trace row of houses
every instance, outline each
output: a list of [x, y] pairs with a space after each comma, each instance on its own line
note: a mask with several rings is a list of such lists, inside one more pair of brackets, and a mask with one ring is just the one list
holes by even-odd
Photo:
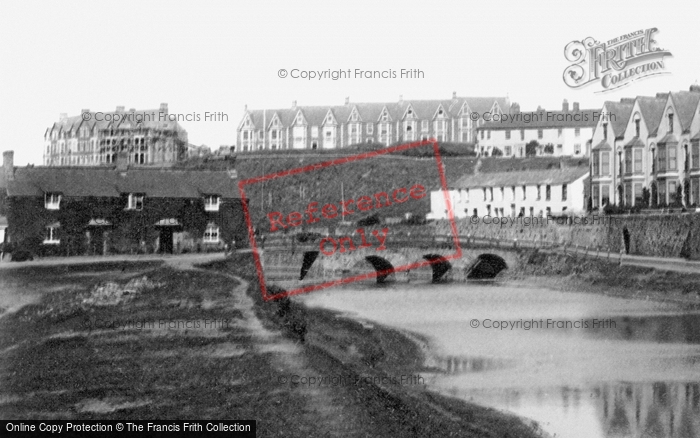
[[[492, 114], [499, 116], [510, 112], [510, 101], [503, 97], [459, 97], [454, 92], [452, 99], [434, 100], [404, 100], [400, 98], [398, 102], [352, 103], [347, 98], [344, 105], [334, 106], [298, 106], [294, 101], [291, 108], [281, 109], [245, 110], [244, 115], [237, 129], [237, 152], [250, 152], [260, 150], [299, 149], [336, 149], [364, 143], [377, 143], [387, 145], [398, 142], [406, 142], [432, 138], [446, 142], [475, 143], [477, 127], [484, 123], [483, 114]], [[471, 114], [479, 114], [478, 119]]]
[[593, 133], [591, 158], [592, 202], [595, 208], [613, 204], [618, 205], [647, 207], [669, 205], [700, 206], [700, 86], [694, 85], [687, 91], [659, 93], [654, 96], [643, 96], [622, 99], [618, 102], [605, 102], [603, 111], [616, 114], [615, 120], [599, 120]]
[[81, 255], [86, 254], [172, 252], [218, 250], [235, 241], [241, 243], [247, 238], [242, 203], [239, 195], [234, 171], [183, 170], [129, 166], [126, 153], [120, 154], [114, 166], [88, 167], [73, 166], [55, 167], [14, 167], [13, 151], [3, 152], [3, 165], [0, 177], [0, 216], [5, 217], [6, 227], [3, 231], [3, 242], [42, 255]]

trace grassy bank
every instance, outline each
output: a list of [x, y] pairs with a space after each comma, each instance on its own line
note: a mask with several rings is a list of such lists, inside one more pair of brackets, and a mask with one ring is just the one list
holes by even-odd
[[250, 255], [242, 255], [233, 260], [211, 264], [209, 268], [231, 273], [246, 278], [250, 283], [248, 292], [255, 301], [258, 317], [273, 330], [280, 330], [293, 340], [303, 345], [303, 354], [310, 368], [323, 375], [338, 376], [341, 383], [331, 388], [335, 397], [342, 401], [344, 411], [359, 415], [363, 424], [358, 426], [351, 436], [422, 437], [430, 436], [477, 437], [538, 437], [537, 427], [526, 424], [517, 417], [427, 391], [424, 384], [402, 385], [386, 383], [401, 376], [417, 376], [423, 369], [423, 349], [400, 332], [380, 326], [361, 323], [322, 309], [307, 309], [293, 300], [263, 302], [258, 285], [254, 277], [254, 269]]
[[527, 250], [517, 252], [520, 262], [516, 268], [505, 271], [501, 278], [512, 280], [525, 281], [566, 291], [588, 292], [635, 299], [648, 299], [682, 303], [693, 307], [700, 306], [700, 274], [666, 271], [619, 264], [613, 255], [612, 260], [590, 258], [579, 255], [566, 255]]

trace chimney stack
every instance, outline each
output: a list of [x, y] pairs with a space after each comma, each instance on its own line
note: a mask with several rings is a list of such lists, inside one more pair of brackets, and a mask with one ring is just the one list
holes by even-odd
[[129, 113], [135, 113], [136, 109], [135, 111], [135, 108], [130, 108], [129, 111]]
[[116, 108], [116, 112], [118, 113], [122, 113], [125, 112], [125, 107], [123, 106], [117, 106]]
[[516, 114], [520, 113], [520, 107], [518, 103], [512, 103], [511, 108], [511, 113]]
[[574, 102], [573, 105], [573, 110], [574, 112], [578, 112], [580, 110], [579, 103], [580, 102]]
[[295, 100], [293, 100], [292, 105], [292, 109], [296, 109], [297, 105], [297, 101]]
[[350, 101], [349, 102], [349, 97], [346, 97], [345, 100], [345, 105], [349, 105]]
[[63, 121], [67, 119], [68, 117], [67, 113], [60, 113], [59, 118], [60, 121]]
[[5, 181], [10, 181], [14, 180], [14, 152], [11, 150], [3, 152], [3, 168], [5, 177]]
[[696, 84], [691, 85], [689, 89], [690, 92], [700, 93], [700, 85]]
[[569, 111], [569, 107], [568, 100], [564, 98], [562, 106], [562, 110], [563, 112], [567, 112]]
[[162, 103], [161, 102], [159, 111], [167, 115], [168, 113], [168, 104], [166, 103]]
[[403, 102], [403, 95], [399, 95], [399, 104], [402, 104]]
[[86, 113], [90, 113], [90, 110], [88, 109], [82, 109], [81, 112], [81, 114]]
[[453, 99], [457, 99], [457, 95], [456, 91], [453, 91], [452, 98]]
[[621, 98], [620, 101], [620, 103], [625, 104], [634, 104], [635, 98]]
[[118, 171], [125, 172], [128, 168], [128, 156], [127, 152], [123, 151], [118, 153], [116, 163], [116, 170]]

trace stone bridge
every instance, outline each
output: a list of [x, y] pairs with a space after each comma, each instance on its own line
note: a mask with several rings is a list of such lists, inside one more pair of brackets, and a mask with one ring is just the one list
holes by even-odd
[[[516, 266], [518, 262], [517, 254], [511, 250], [494, 248], [462, 248], [462, 256], [448, 260], [445, 258], [457, 254], [451, 243], [443, 242], [414, 240], [402, 242], [386, 242], [386, 248], [349, 246], [332, 252], [326, 248], [323, 252], [319, 242], [304, 244], [296, 244], [293, 248], [288, 245], [269, 245], [261, 251], [266, 278], [270, 280], [300, 280], [311, 282], [320, 279], [336, 279], [377, 272], [376, 282], [395, 281], [426, 280], [435, 282], [446, 281], [462, 281], [469, 279], [495, 278], [503, 269]], [[431, 263], [422, 267], [409, 270], [403, 267], [426, 261]]]

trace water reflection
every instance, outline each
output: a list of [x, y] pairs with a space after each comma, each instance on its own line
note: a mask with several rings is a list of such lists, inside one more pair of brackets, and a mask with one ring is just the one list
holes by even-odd
[[[410, 284], [382, 288], [349, 288], [309, 295], [303, 298], [308, 304], [321, 306], [418, 333], [432, 340], [432, 355], [425, 375], [429, 388], [470, 401], [515, 413], [536, 420], [546, 432], [559, 438], [700, 438], [700, 315], [671, 304], [523, 287], [517, 284], [473, 285], [456, 284], [446, 285]], [[485, 319], [498, 322], [543, 321], [538, 325], [502, 329], [484, 326]], [[564, 327], [547, 326], [547, 320], [565, 323]]]

